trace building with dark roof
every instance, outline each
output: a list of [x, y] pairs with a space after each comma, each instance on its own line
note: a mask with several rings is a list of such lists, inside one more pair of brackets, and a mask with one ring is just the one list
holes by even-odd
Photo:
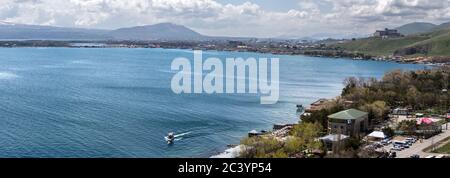
[[374, 37], [387, 38], [391, 38], [402, 37], [402, 33], [401, 35], [398, 31], [399, 30], [391, 29], [386, 28], [385, 30], [378, 30], [374, 33]]

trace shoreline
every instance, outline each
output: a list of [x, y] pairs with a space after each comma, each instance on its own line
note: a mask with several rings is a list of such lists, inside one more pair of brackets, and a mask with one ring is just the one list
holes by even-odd
[[[344, 55], [340, 56], [334, 55], [319, 54], [315, 53], [317, 50], [305, 50], [302, 52], [287, 52], [265, 51], [254, 50], [222, 49], [194, 48], [190, 48], [162, 47], [156, 47], [134, 46], [117, 46], [114, 45], [110, 46], [18, 46], [10, 47], [0, 46], [0, 49], [19, 48], [55, 48], [94, 49], [104, 48], [105, 49], [167, 49], [190, 50], [202, 50], [207, 51], [230, 52], [244, 52], [264, 54], [280, 55], [297, 56], [303, 56], [320, 58], [339, 59], [344, 59], [358, 61], [370, 61], [389, 62], [401, 64], [418, 64], [432, 66], [446, 66], [450, 65], [450, 61], [448, 62], [434, 62], [433, 59], [442, 57], [422, 57], [408, 58], [399, 56], [395, 57], [376, 56], [374, 57], [361, 57], [352, 53], [348, 53], [348, 55]], [[362, 53], [358, 55], [366, 55]], [[327, 52], [333, 52], [332, 50]]]
[[238, 145], [236, 146], [230, 147], [222, 152], [208, 157], [209, 158], [217, 159], [226, 158], [235, 158], [239, 157], [239, 155], [243, 145]]

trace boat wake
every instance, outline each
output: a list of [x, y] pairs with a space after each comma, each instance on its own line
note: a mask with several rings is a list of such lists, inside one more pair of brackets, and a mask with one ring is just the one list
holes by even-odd
[[[183, 137], [192, 133], [190, 132], [184, 132], [186, 133], [182, 133], [180, 134], [174, 135], [174, 139], [175, 137], [174, 141], [180, 141], [184, 138], [186, 137]], [[170, 140], [168, 136], [166, 136], [165, 139], [167, 141], [169, 141]]]
[[20, 77], [19, 76], [13, 73], [7, 72], [1, 72], [0, 70], [0, 80], [5, 80], [12, 79]]

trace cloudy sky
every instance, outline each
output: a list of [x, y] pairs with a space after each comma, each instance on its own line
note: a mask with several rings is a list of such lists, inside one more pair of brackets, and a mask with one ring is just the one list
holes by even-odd
[[283, 36], [309, 36], [319, 34], [369, 34], [379, 28], [392, 27], [411, 22], [421, 21], [437, 23], [450, 22], [450, 0], [0, 0], [0, 21], [17, 23], [92, 28], [111, 29], [115, 28], [169, 22], [184, 25], [206, 35], [270, 37]]

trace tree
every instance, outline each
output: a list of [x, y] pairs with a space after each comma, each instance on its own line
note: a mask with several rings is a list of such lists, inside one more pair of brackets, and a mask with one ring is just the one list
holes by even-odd
[[321, 134], [322, 130], [322, 126], [318, 123], [302, 123], [295, 126], [294, 127], [292, 131], [292, 135], [297, 137], [301, 137], [303, 139], [308, 140], [308, 141], [318, 137]]
[[284, 147], [284, 149], [286, 152], [293, 153], [293, 154], [302, 152], [305, 148], [305, 144], [304, 140], [297, 137], [292, 137], [288, 139], [287, 139], [286, 143]]
[[242, 150], [241, 151], [240, 156], [246, 158], [272, 158], [275, 156], [280, 157], [278, 156], [283, 155], [278, 151], [282, 150], [283, 144], [283, 143], [272, 137], [250, 137], [241, 141], [241, 144], [244, 145]]
[[416, 121], [412, 120], [404, 120], [400, 122], [397, 127], [397, 130], [402, 131], [408, 133], [413, 133], [415, 132], [417, 128], [417, 124]]
[[395, 135], [395, 134], [394, 130], [390, 127], [384, 127], [382, 130], [382, 132], [386, 135], [384, 136], [391, 137]]
[[346, 150], [355, 150], [359, 149], [359, 148], [362, 144], [361, 140], [357, 138], [352, 137], [350, 138], [346, 141], [346, 142], [345, 146]]
[[389, 109], [386, 102], [382, 101], [376, 101], [370, 104], [366, 104], [360, 107], [359, 109], [363, 111], [365, 111], [369, 113], [369, 121], [372, 123], [379, 123], [383, 121], [388, 117]]
[[322, 149], [323, 145], [317, 138], [320, 137], [323, 129], [319, 123], [302, 123], [295, 126], [292, 131], [289, 137], [284, 141], [281, 140], [269, 135], [257, 137], [252, 137], [246, 138], [241, 141], [241, 145], [243, 145], [243, 149], [241, 150], [240, 157], [247, 158], [276, 158], [295, 157], [302, 154], [304, 151], [311, 152], [317, 149]]
[[297, 125], [293, 128], [292, 132], [292, 136], [296, 137], [303, 143], [306, 150], [313, 151], [313, 150], [322, 148], [322, 144], [317, 138], [321, 136], [323, 129], [322, 125], [318, 123], [303, 123], [298, 125]]
[[406, 96], [408, 105], [412, 106], [414, 109], [419, 108], [421, 108], [421, 103], [423, 103], [419, 101], [420, 97], [419, 96], [421, 95], [420, 90], [419, 92], [415, 86], [410, 86], [407, 91]]
[[312, 113], [308, 116], [303, 116], [301, 119], [303, 124], [304, 123], [320, 123], [323, 129], [328, 127], [328, 116], [335, 113], [343, 110], [344, 108], [343, 106], [338, 103], [333, 103], [336, 105], [328, 106], [327, 105], [327, 109], [323, 109]]

